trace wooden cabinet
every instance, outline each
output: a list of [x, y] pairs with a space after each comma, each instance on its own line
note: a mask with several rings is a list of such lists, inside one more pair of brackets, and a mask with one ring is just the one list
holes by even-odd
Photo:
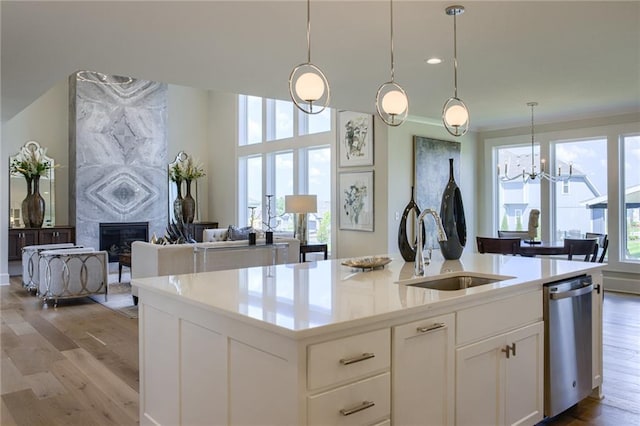
[[454, 389], [455, 381], [454, 359], [455, 353], [455, 313], [444, 315], [393, 327], [392, 364], [393, 377], [392, 382], [392, 415], [393, 423], [399, 425], [454, 425], [455, 395]]
[[38, 231], [33, 229], [9, 229], [9, 254], [8, 260], [21, 260], [22, 252], [22, 248], [26, 246], [38, 244]]
[[9, 261], [16, 260], [21, 260], [22, 256], [22, 248], [29, 245], [48, 244], [55, 244], [60, 243], [75, 242], [75, 228], [71, 227], [59, 226], [61, 227], [43, 228], [9, 228]]
[[513, 331], [495, 336], [476, 343], [461, 347], [456, 350], [456, 424], [461, 425], [488, 424], [499, 425], [534, 424], [543, 419], [544, 339], [543, 341], [544, 325], [541, 321]]

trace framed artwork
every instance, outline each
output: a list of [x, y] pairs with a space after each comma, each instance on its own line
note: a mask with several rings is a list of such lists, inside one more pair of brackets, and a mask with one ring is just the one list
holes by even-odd
[[374, 164], [373, 152], [373, 116], [369, 114], [347, 111], [339, 111], [338, 116], [338, 145], [339, 167], [362, 166], [370, 166]]
[[341, 172], [339, 176], [339, 207], [340, 211], [339, 220], [339, 228], [345, 230], [374, 231], [374, 171], [365, 171], [363, 172]]
[[[449, 159], [454, 158], [454, 177], [456, 182], [460, 182], [460, 143], [417, 136], [414, 136], [414, 178], [415, 200], [421, 211], [428, 207], [439, 212], [443, 193], [449, 179]], [[430, 225], [433, 221], [427, 221]]]

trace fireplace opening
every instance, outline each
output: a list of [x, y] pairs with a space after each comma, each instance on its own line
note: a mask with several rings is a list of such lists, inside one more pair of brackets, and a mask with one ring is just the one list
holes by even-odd
[[131, 243], [134, 241], [148, 241], [148, 222], [126, 222], [124, 223], [100, 223], [99, 240], [100, 250], [104, 250], [108, 252], [109, 262], [118, 262], [120, 253], [126, 253], [131, 251]]

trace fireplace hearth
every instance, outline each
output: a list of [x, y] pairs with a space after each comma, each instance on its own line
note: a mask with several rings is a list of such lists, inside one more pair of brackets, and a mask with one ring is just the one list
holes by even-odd
[[118, 262], [120, 253], [126, 253], [131, 251], [131, 243], [134, 241], [148, 241], [149, 227], [149, 222], [125, 222], [121, 223], [99, 223], [99, 244], [100, 250], [104, 250], [108, 252], [109, 262]]

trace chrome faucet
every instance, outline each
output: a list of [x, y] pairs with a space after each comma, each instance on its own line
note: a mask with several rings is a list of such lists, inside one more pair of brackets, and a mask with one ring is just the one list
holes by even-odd
[[425, 261], [423, 256], [423, 252], [422, 229], [424, 218], [427, 214], [431, 214], [433, 216], [436, 226], [438, 237], [438, 241], [447, 241], [447, 236], [438, 213], [431, 209], [425, 209], [417, 218], [416, 222], [417, 222], [416, 230], [417, 234], [417, 242], [414, 272], [415, 277], [424, 275]]

